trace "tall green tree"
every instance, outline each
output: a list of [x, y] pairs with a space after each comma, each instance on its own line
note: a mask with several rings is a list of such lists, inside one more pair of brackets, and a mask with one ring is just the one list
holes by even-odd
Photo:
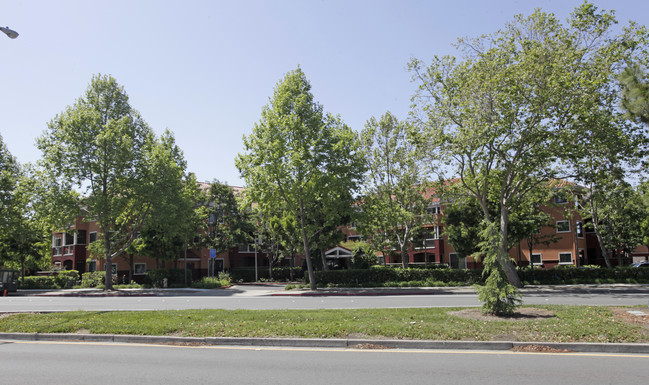
[[425, 223], [431, 223], [426, 210], [431, 203], [426, 195], [426, 168], [424, 162], [424, 153], [418, 150], [415, 142], [409, 137], [414, 129], [406, 122], [400, 122], [391, 112], [387, 112], [378, 120], [373, 117], [367, 122], [361, 134], [362, 145], [367, 158], [368, 170], [366, 188], [362, 202], [363, 219], [361, 221], [361, 229], [368, 239], [382, 235], [383, 241], [397, 249], [401, 257], [403, 267], [408, 268], [409, 254], [413, 240], [419, 233]]
[[206, 208], [204, 222], [207, 227], [204, 232], [203, 244], [211, 249], [215, 249], [217, 254], [223, 253], [240, 244], [245, 244], [252, 241], [255, 229], [252, 222], [246, 205], [240, 205], [239, 198], [236, 197], [232, 187], [218, 181], [214, 181], [207, 192], [205, 206]]
[[148, 189], [155, 192], [152, 198], [150, 211], [143, 222], [140, 234], [129, 249], [129, 253], [123, 255], [129, 262], [131, 276], [133, 273], [133, 253], [153, 258], [159, 261], [177, 260], [183, 251], [197, 234], [203, 223], [199, 207], [203, 196], [194, 175], [186, 172], [186, 164], [182, 150], [176, 145], [174, 137], [170, 131], [166, 130], [161, 137], [157, 138], [146, 155], [146, 165], [145, 170], [147, 175]]
[[637, 246], [643, 244], [642, 223], [648, 213], [642, 200], [642, 196], [629, 184], [625, 182], [621, 182], [607, 190], [603, 200], [604, 204], [600, 205], [598, 215], [599, 222], [598, 226], [600, 235], [605, 249], [613, 251], [618, 261], [618, 265], [624, 265], [624, 257], [628, 257]]
[[38, 147], [43, 153], [43, 164], [61, 186], [65, 184], [79, 192], [78, 211], [68, 213], [70, 220], [79, 214], [82, 206], [86, 212], [84, 216], [89, 219], [95, 219], [102, 234], [102, 248], [106, 265], [106, 290], [112, 290], [111, 262], [114, 258], [123, 254], [136, 237], [150, 211], [155, 193], [151, 188], [151, 174], [147, 172], [147, 156], [154, 141], [154, 135], [137, 111], [131, 107], [124, 89], [110, 76], [98, 75], [93, 77], [85, 94], [50, 122], [47, 129], [37, 142]]
[[[572, 172], [558, 161], [568, 156], [566, 149], [584, 144], [574, 139], [589, 108], [599, 107], [589, 95], [603, 92], [606, 82], [615, 79], [615, 63], [625, 59], [623, 53], [637, 46], [638, 31], [626, 30], [620, 37], [610, 38], [611, 13], [601, 13], [589, 2], [575, 9], [565, 26], [552, 15], [538, 10], [528, 17], [518, 16], [501, 31], [474, 39], [460, 39], [458, 45], [465, 53], [461, 61], [449, 56], [435, 58], [430, 66], [425, 67], [421, 61], [414, 59], [409, 65], [420, 88], [413, 100], [415, 109], [427, 125], [436, 162], [447, 165], [458, 178], [459, 185], [480, 204], [490, 234], [493, 262], [501, 267], [488, 270], [495, 274], [505, 274], [510, 285], [520, 287], [521, 283], [508, 253], [508, 225], [512, 208], [538, 186], [554, 178], [570, 176]], [[495, 197], [499, 213], [494, 216], [489, 211], [490, 201], [489, 190], [493, 185], [497, 190]]]
[[36, 210], [35, 203], [38, 198], [35, 194], [37, 181], [33, 176], [28, 165], [21, 168], [21, 172], [13, 193], [13, 204], [10, 208], [9, 215], [11, 222], [5, 229], [3, 242], [5, 249], [4, 253], [10, 266], [20, 269], [22, 277], [27, 267], [33, 270], [48, 269], [51, 264], [51, 233], [44, 217]]
[[9, 151], [0, 134], [0, 263], [8, 258], [7, 254], [12, 222], [19, 203], [14, 194], [20, 175], [20, 167], [17, 161]]
[[365, 167], [356, 134], [338, 118], [324, 112], [322, 106], [315, 101], [311, 91], [311, 86], [302, 70], [299, 68], [288, 73], [282, 81], [278, 83], [268, 105], [263, 108], [261, 119], [255, 126], [252, 134], [244, 138], [245, 153], [237, 155], [236, 163], [248, 187], [247, 195], [250, 200], [257, 203], [263, 213], [272, 212], [275, 205], [282, 204], [285, 213], [293, 218], [299, 227], [311, 289], [316, 290], [312, 261], [309, 257], [314, 237], [330, 224], [343, 225], [342, 220], [352, 208], [354, 200], [353, 193], [358, 190]]
[[465, 258], [468, 256], [478, 255], [480, 251], [477, 240], [480, 236], [482, 229], [482, 212], [480, 207], [474, 199], [467, 198], [463, 200], [454, 199], [453, 203], [445, 206], [442, 220], [444, 224], [444, 232], [453, 248], [460, 258]]

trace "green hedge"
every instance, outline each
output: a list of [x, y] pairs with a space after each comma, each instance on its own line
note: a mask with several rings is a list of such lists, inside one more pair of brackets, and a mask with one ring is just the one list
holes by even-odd
[[25, 276], [20, 285], [20, 289], [57, 289], [53, 276]]
[[82, 274], [81, 287], [86, 288], [101, 288], [105, 287], [104, 282], [105, 284], [105, 277], [106, 273], [103, 271], [97, 271], [93, 272], [89, 272]]
[[[185, 287], [185, 280], [184, 276], [185, 270], [183, 269], [159, 269], [155, 270], [150, 270], [146, 272], [147, 280], [146, 284], [150, 284], [151, 286], [160, 288], [164, 287], [163, 280], [165, 278], [167, 278], [167, 287]], [[191, 271], [187, 270], [187, 282], [190, 283], [192, 282]]]
[[435, 268], [410, 268], [374, 266], [369, 269], [315, 271], [316, 285], [321, 286], [375, 287], [386, 286], [415, 286], [472, 285], [482, 282], [482, 270]]
[[[451, 286], [483, 284], [482, 269], [458, 269], [421, 267], [404, 269], [400, 267], [373, 266], [369, 269], [331, 270], [327, 271], [315, 271], [316, 286], [367, 287], [398, 287], [419, 286], [423, 287], [438, 286]], [[593, 267], [579, 268], [572, 266], [561, 266], [550, 269], [540, 269], [522, 268], [517, 271], [523, 284], [595, 284], [618, 283], [649, 283], [649, 269], [626, 267], [605, 268]]]
[[[300, 267], [277, 267], [272, 269], [272, 281], [285, 282], [291, 281], [291, 269], [293, 272], [293, 281], [299, 281], [303, 280], [305, 275], [303, 269]], [[229, 271], [232, 282], [255, 282], [255, 268], [234, 268]], [[270, 280], [269, 272], [267, 267], [260, 267], [258, 270], [258, 279], [266, 281]]]
[[572, 266], [560, 266], [550, 269], [539, 269], [523, 268], [518, 270], [519, 277], [524, 284], [593, 284], [616, 283], [649, 283], [649, 269], [644, 268], [624, 267], [605, 268], [601, 267], [589, 267], [579, 268]]
[[24, 278], [20, 285], [20, 289], [68, 289], [73, 287], [79, 282], [79, 273], [75, 270], [65, 270], [59, 272], [52, 276], [28, 276]]

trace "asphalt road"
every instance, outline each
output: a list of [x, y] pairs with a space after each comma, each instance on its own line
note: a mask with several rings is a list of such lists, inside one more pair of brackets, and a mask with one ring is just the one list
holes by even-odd
[[70, 343], [50, 342], [0, 342], [0, 371], [5, 379], [21, 385], [44, 384], [109, 384], [132, 383], [144, 385], [151, 384], [266, 384], [306, 383], [316, 385], [349, 384], [425, 384], [429, 383], [498, 385], [507, 384], [545, 385], [550, 384], [576, 385], [619, 384], [644, 384], [649, 375], [648, 355], [581, 354], [569, 353], [552, 354], [475, 351], [392, 350], [318, 349], [229, 347], [186, 347], [155, 345]]
[[[368, 290], [347, 292], [333, 291], [320, 293], [316, 296], [287, 295], [281, 288], [260, 286], [236, 286], [229, 289], [221, 290], [189, 291], [175, 290], [148, 292], [144, 295], [122, 296], [60, 296], [61, 292], [43, 296], [36, 295], [0, 297], [0, 312], [98, 310], [171, 310], [194, 309], [329, 309], [352, 308], [397, 308], [420, 307], [476, 307], [481, 305], [472, 289], [441, 289], [426, 291], [411, 290], [382, 292], [382, 295], [374, 295]], [[630, 286], [590, 287], [579, 286], [523, 289], [524, 303], [530, 305], [549, 304], [604, 306], [628, 306], [649, 304], [649, 286], [645, 285]]]

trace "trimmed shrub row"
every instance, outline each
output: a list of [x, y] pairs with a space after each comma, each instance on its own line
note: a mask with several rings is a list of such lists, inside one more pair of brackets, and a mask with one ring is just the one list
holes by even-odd
[[441, 286], [442, 284], [463, 285], [470, 285], [482, 283], [482, 270], [433, 268], [411, 268], [405, 269], [398, 267], [374, 266], [370, 269], [315, 271], [316, 286], [333, 286], [368, 287], [373, 286], [377, 287], [384, 286]]
[[[303, 280], [305, 275], [303, 269], [300, 267], [277, 267], [272, 269], [272, 281], [282, 282], [299, 281]], [[255, 282], [255, 268], [234, 268], [229, 271], [232, 282]], [[260, 267], [258, 270], [258, 279], [266, 281], [271, 280], [268, 268]], [[291, 269], [293, 272], [293, 276], [291, 279]]]
[[[446, 286], [466, 286], [484, 283], [481, 269], [454, 269], [408, 268], [375, 266], [369, 269], [317, 271], [315, 273], [316, 285], [321, 286], [364, 287], [398, 287], [419, 286], [423, 287]], [[649, 269], [628, 267], [602, 268], [578, 268], [569, 266], [550, 269], [538, 269], [524, 268], [517, 270], [523, 284], [593, 284], [616, 283], [649, 283]]]
[[23, 279], [20, 285], [20, 289], [68, 289], [74, 287], [79, 282], [79, 273], [75, 270], [65, 270], [59, 272], [52, 276], [28, 276]]
[[519, 277], [524, 284], [591, 284], [614, 283], [649, 283], [649, 269], [644, 268], [624, 267], [605, 268], [599, 267], [589, 267], [579, 268], [572, 266], [558, 267], [550, 269], [539, 269], [523, 268], [518, 270]]

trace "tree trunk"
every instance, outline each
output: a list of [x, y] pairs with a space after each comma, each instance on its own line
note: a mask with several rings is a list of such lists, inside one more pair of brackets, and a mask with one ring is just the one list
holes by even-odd
[[110, 254], [111, 251], [110, 246], [110, 232], [106, 231], [103, 227], [101, 230], [104, 235], [105, 259], [106, 260], [105, 265], [105, 291], [113, 291], [112, 278], [112, 258]]
[[301, 230], [304, 250], [307, 266], [310, 288], [312, 290], [317, 290], [315, 279], [312, 262], [311, 260], [310, 253], [309, 241], [306, 232], [303, 214], [301, 212], [300, 216]]
[[322, 262], [323, 268], [325, 271], [329, 270], [328, 264], [327, 264], [325, 251], [322, 249], [320, 249]]
[[602, 236], [600, 232], [599, 231], [599, 226], [595, 224], [594, 218], [593, 217], [593, 221], [596, 237], [597, 237], [601, 252], [607, 267], [608, 268], [612, 268], [612, 264], [610, 260], [610, 256], [609, 251], [605, 246], [605, 244]]
[[508, 210], [505, 204], [501, 204], [500, 232], [501, 234], [500, 245], [498, 252], [498, 260], [502, 267], [507, 277], [510, 284], [518, 288], [523, 287], [515, 267], [509, 255], [508, 242], [507, 243], [508, 233]]
[[402, 266], [404, 269], [409, 267], [409, 258], [408, 251], [406, 248], [407, 243], [405, 242], [403, 242], [401, 246], [400, 255], [401, 253], [402, 262]]

